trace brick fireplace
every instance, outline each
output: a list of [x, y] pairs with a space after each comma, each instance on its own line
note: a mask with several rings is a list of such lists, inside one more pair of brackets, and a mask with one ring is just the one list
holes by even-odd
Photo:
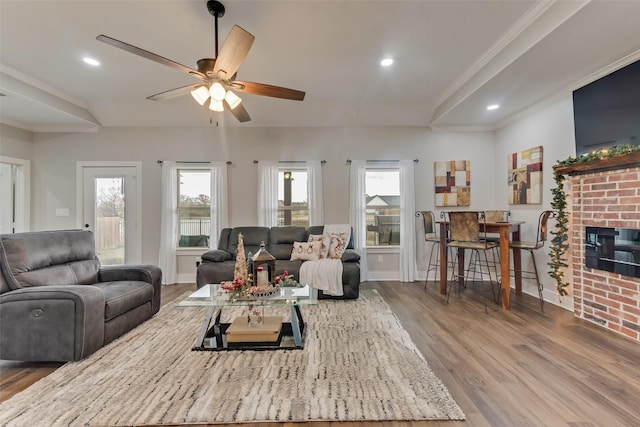
[[640, 342], [640, 278], [622, 275], [585, 266], [585, 230], [587, 226], [640, 229], [640, 153], [630, 153], [623, 159], [615, 159], [598, 160], [584, 164], [553, 168], [558, 172], [570, 175], [565, 182], [565, 189], [568, 193], [568, 211], [570, 215], [570, 231], [569, 238], [570, 248], [568, 261], [571, 267], [575, 315]]

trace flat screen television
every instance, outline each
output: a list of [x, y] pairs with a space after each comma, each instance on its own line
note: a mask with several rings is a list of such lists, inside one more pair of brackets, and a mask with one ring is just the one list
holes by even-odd
[[640, 145], [640, 60], [631, 64], [593, 82], [573, 92], [574, 122], [575, 130], [576, 156], [578, 156], [604, 148], [625, 144]]

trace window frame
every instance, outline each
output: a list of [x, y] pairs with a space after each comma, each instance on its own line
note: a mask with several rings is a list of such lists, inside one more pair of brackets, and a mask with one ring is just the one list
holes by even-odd
[[[310, 226], [309, 186], [308, 179], [308, 170], [306, 166], [301, 165], [297, 166], [287, 165], [280, 165], [278, 168], [278, 182], [277, 211], [276, 216], [278, 226], [302, 226], [306, 228]], [[307, 181], [305, 199], [306, 199], [306, 203], [305, 207], [294, 206], [292, 205], [287, 206], [284, 203], [286, 203], [285, 196], [283, 196], [283, 204], [280, 204], [280, 187], [281, 185], [285, 186], [286, 179], [285, 176], [288, 171], [294, 175], [297, 173], [305, 173]], [[301, 225], [301, 224], [294, 223], [294, 212], [306, 212], [306, 224]], [[290, 224], [286, 224], [286, 212], [291, 213], [290, 218]], [[283, 217], [282, 224], [279, 222]], [[283, 192], [284, 194], [285, 188], [284, 187]], [[292, 199], [291, 203], [294, 203]]]
[[[389, 210], [396, 212], [392, 215], [376, 215], [376, 209], [366, 207], [366, 197], [381, 196], [381, 194], [368, 195], [366, 180], [369, 172], [379, 171], [382, 172], [393, 172], [397, 175], [399, 183], [400, 175], [400, 165], [393, 163], [381, 163], [379, 164], [365, 164], [365, 187], [364, 191], [365, 203], [365, 212], [364, 212], [366, 232], [366, 249], [392, 248], [396, 249], [400, 247], [401, 243], [399, 235], [401, 226], [402, 216], [402, 211], [400, 203], [400, 184], [398, 183], [397, 194], [386, 194], [382, 196], [394, 196], [398, 198], [398, 205], [389, 205]], [[388, 224], [384, 224], [385, 228], [389, 228], [388, 244], [384, 244], [380, 241], [384, 238], [384, 231], [378, 228], [376, 232], [375, 227], [380, 227], [377, 221], [371, 225], [368, 220], [371, 211], [372, 209], [374, 218], [384, 216], [397, 217], [397, 222], [391, 222]], [[374, 234], [374, 244], [370, 243], [369, 233], [378, 233], [377, 236]], [[398, 240], [392, 244], [393, 234], [398, 233]], [[375, 243], [376, 239], [379, 243]]]
[[[211, 183], [211, 169], [200, 165], [196, 166], [184, 166], [180, 165], [176, 169], [177, 188], [176, 195], [176, 209], [174, 213], [176, 216], [176, 249], [180, 251], [197, 249], [208, 248], [210, 243], [211, 225], [212, 221], [211, 214], [211, 206], [213, 198]], [[181, 206], [181, 173], [200, 173], [208, 175], [209, 189], [209, 205], [200, 207], [191, 207]], [[200, 237], [200, 239], [192, 239], [195, 241], [201, 241], [205, 244], [197, 245], [181, 245], [182, 231], [182, 219], [181, 212], [187, 209], [201, 211], [206, 211], [208, 215], [197, 218], [208, 218], [209, 222], [209, 234], [191, 235], [183, 235], [186, 237]], [[201, 236], [206, 236], [206, 239], [201, 238]]]

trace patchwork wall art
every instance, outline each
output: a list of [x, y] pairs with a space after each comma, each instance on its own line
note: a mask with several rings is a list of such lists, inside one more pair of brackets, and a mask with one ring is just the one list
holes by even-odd
[[435, 179], [435, 207], [458, 206], [470, 206], [470, 160], [457, 160], [455, 161], [438, 161], [434, 162]]
[[507, 163], [508, 175], [507, 181], [508, 204], [512, 205], [531, 204], [538, 204], [542, 203], [542, 194], [543, 146], [538, 146], [508, 155]]

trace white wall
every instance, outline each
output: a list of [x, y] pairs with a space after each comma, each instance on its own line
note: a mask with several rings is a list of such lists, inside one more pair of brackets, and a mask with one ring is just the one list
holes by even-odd
[[[97, 133], [55, 134], [35, 134], [5, 125], [0, 126], [0, 154], [32, 161], [32, 230], [72, 228], [77, 227], [75, 199], [75, 170], [77, 161], [133, 160], [142, 161], [142, 261], [157, 264], [157, 249], [159, 245], [160, 167], [156, 160], [229, 160], [233, 162], [229, 169], [230, 226], [252, 225], [257, 222], [257, 206], [256, 195], [257, 169], [252, 160], [328, 160], [323, 168], [325, 195], [325, 222], [330, 223], [348, 222], [348, 159], [419, 159], [415, 172], [417, 210], [434, 210], [438, 214], [443, 208], [434, 209], [433, 163], [437, 160], [471, 160], [471, 205], [468, 209], [511, 208], [514, 219], [524, 220], [523, 239], [533, 239], [539, 211], [550, 208], [553, 181], [552, 166], [559, 160], [574, 154], [573, 111], [570, 96], [494, 132], [452, 132], [434, 133], [423, 127], [314, 128], [104, 128]], [[506, 190], [506, 158], [508, 154], [539, 145], [544, 147], [544, 179], [543, 201], [542, 205], [508, 206]], [[395, 279], [398, 271], [398, 256], [395, 250], [369, 256], [369, 267], [373, 277]], [[543, 273], [546, 300], [558, 302], [552, 278]], [[548, 250], [541, 250], [538, 262], [541, 271], [547, 272]], [[524, 292], [538, 295], [533, 282], [524, 281]], [[179, 264], [183, 270], [189, 268], [197, 256], [191, 255]], [[69, 208], [70, 217], [55, 217], [56, 208]], [[417, 238], [417, 252], [421, 258], [425, 252], [425, 244]], [[526, 254], [523, 259], [524, 267], [532, 267]], [[378, 262], [378, 255], [382, 255], [382, 262]], [[564, 306], [569, 307], [565, 297]]]
[[[552, 167], [559, 161], [575, 155], [575, 143], [572, 99], [570, 95], [524, 118], [507, 125], [496, 132], [495, 152], [498, 169], [494, 186], [497, 206], [507, 206], [507, 156], [512, 153], [536, 146], [543, 146], [543, 204], [533, 205], [510, 205], [513, 220], [522, 220], [527, 222], [522, 227], [521, 236], [523, 240], [535, 241], [538, 216], [542, 210], [551, 209], [552, 194], [551, 189], [555, 186]], [[545, 248], [536, 252], [537, 264], [545, 291], [545, 300], [572, 310], [572, 297], [565, 297], [560, 302], [555, 289], [555, 282], [548, 274], [548, 242]], [[537, 289], [533, 280], [523, 280], [523, 292], [537, 296]], [[529, 255], [523, 252], [523, 269], [532, 271], [533, 267]], [[550, 223], [551, 228], [555, 224], [552, 219]], [[554, 236], [549, 235], [549, 240]]]
[[32, 160], [33, 154], [33, 141], [34, 133], [3, 124], [0, 124], [0, 155], [10, 157], [26, 160]]
[[[104, 128], [97, 133], [57, 134], [35, 134], [33, 148], [33, 183], [32, 230], [72, 228], [77, 226], [75, 199], [75, 170], [77, 161], [131, 160], [142, 162], [142, 262], [157, 263], [160, 222], [160, 183], [161, 169], [156, 160], [229, 160], [233, 162], [229, 169], [229, 214], [231, 226], [257, 224], [257, 167], [252, 160], [327, 160], [323, 172], [326, 223], [348, 223], [348, 186], [349, 170], [346, 159], [419, 159], [416, 169], [416, 209], [434, 209], [434, 194], [433, 163], [437, 160], [471, 160], [472, 176], [472, 209], [485, 209], [494, 205], [494, 135], [490, 132], [456, 133], [435, 133], [421, 127], [316, 128]], [[377, 254], [369, 263], [371, 271], [381, 271], [386, 278], [398, 271], [397, 254], [384, 253], [382, 263], [377, 262]], [[54, 211], [59, 208], [69, 209], [70, 217], [56, 217]]]
[[[31, 160], [33, 156], [33, 133], [0, 123], [0, 161], [3, 167], [0, 192], [0, 233], [30, 231], [30, 200], [31, 178]], [[15, 167], [15, 182], [12, 171]], [[15, 220], [11, 217], [15, 211]]]

